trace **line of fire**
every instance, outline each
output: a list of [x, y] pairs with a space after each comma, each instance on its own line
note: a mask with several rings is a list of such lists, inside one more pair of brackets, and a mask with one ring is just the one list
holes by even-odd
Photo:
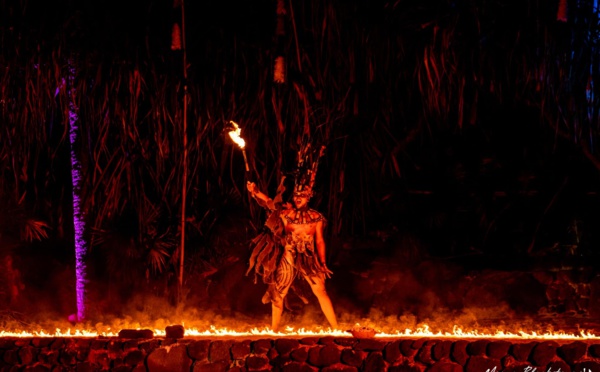
[[599, 0], [204, 0], [56, 1], [0, 0], [0, 370], [245, 371], [259, 370], [302, 371], [600, 372], [600, 146], [600, 25]]

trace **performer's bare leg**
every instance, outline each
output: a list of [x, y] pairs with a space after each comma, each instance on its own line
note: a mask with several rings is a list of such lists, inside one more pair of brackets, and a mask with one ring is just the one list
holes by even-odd
[[307, 280], [310, 285], [313, 292], [317, 298], [320, 304], [322, 310], [332, 329], [337, 329], [338, 327], [337, 319], [333, 307], [331, 300], [327, 293], [325, 286], [325, 281], [322, 275], [317, 276], [313, 276]]
[[272, 326], [271, 328], [273, 332], [278, 332], [280, 322], [283, 311], [284, 304], [284, 300], [296, 275], [296, 271], [293, 265], [295, 253], [289, 248], [287, 246], [283, 257], [277, 269], [276, 277], [277, 283], [275, 291], [278, 293], [271, 299], [272, 303]]
[[281, 319], [283, 311], [283, 297], [281, 303], [272, 302], [272, 324], [271, 328], [273, 332], [278, 332]]

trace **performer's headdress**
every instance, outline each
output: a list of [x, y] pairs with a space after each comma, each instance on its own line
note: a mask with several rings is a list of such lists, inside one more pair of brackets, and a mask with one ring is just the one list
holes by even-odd
[[319, 150], [312, 149], [310, 143], [306, 145], [303, 145], [298, 154], [298, 160], [295, 178], [294, 196], [304, 196], [310, 198], [313, 194], [313, 189], [317, 172], [319, 160], [323, 154], [326, 146], [322, 146]]

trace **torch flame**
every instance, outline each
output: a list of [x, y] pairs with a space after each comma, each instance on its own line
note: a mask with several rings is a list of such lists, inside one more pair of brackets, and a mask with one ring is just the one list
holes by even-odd
[[241, 129], [238, 125], [238, 124], [233, 121], [230, 121], [233, 127], [233, 131], [229, 131], [229, 135], [234, 142], [242, 149], [246, 148], [245, 147], [245, 142], [243, 138], [241, 136]]
[[234, 142], [239, 146], [242, 151], [242, 152], [244, 159], [245, 166], [246, 172], [249, 172], [250, 170], [245, 149], [245, 142], [243, 138], [241, 136], [241, 129], [238, 125], [238, 124], [233, 121], [230, 121], [231, 126], [232, 124], [233, 130], [229, 131], [229, 135]]

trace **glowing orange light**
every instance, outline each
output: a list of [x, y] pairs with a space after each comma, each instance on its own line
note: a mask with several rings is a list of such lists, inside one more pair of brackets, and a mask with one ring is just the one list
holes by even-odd
[[[431, 331], [428, 325], [423, 325], [413, 329], [409, 329], [384, 332], [377, 332], [373, 338], [423, 338], [474, 339], [532, 339], [555, 340], [600, 340], [600, 336], [587, 331], [581, 331], [577, 333], [571, 333], [560, 331], [543, 333], [532, 331], [525, 331], [511, 332], [499, 330], [493, 333], [485, 332], [480, 332], [476, 330], [464, 331], [457, 325], [450, 331]], [[313, 330], [302, 328], [287, 327], [284, 331], [274, 332], [268, 328], [255, 328], [245, 331], [240, 331], [223, 327], [210, 326], [208, 329], [186, 328], [184, 337], [252, 337], [256, 336], [281, 337], [323, 337], [327, 336], [342, 337], [353, 337], [348, 331], [328, 328]], [[0, 337], [19, 337], [23, 338], [38, 337], [96, 337], [100, 336], [107, 337], [118, 337], [119, 330], [106, 329], [101, 331], [88, 329], [57, 329], [53, 331], [42, 330], [32, 331], [21, 330], [13, 331], [0, 331]], [[164, 329], [154, 329], [154, 337], [164, 337], [166, 334]]]
[[233, 127], [233, 130], [229, 132], [229, 135], [234, 142], [242, 149], [246, 148], [245, 147], [245, 142], [243, 138], [241, 136], [241, 129], [238, 125], [238, 124], [233, 121], [230, 121]]
[[231, 138], [240, 148], [241, 149], [243, 154], [246, 171], [249, 172], [249, 167], [245, 150], [245, 142], [243, 138], [241, 136], [241, 129], [238, 125], [238, 124], [233, 121], [230, 121], [231, 126], [232, 125], [233, 129], [228, 133]]

